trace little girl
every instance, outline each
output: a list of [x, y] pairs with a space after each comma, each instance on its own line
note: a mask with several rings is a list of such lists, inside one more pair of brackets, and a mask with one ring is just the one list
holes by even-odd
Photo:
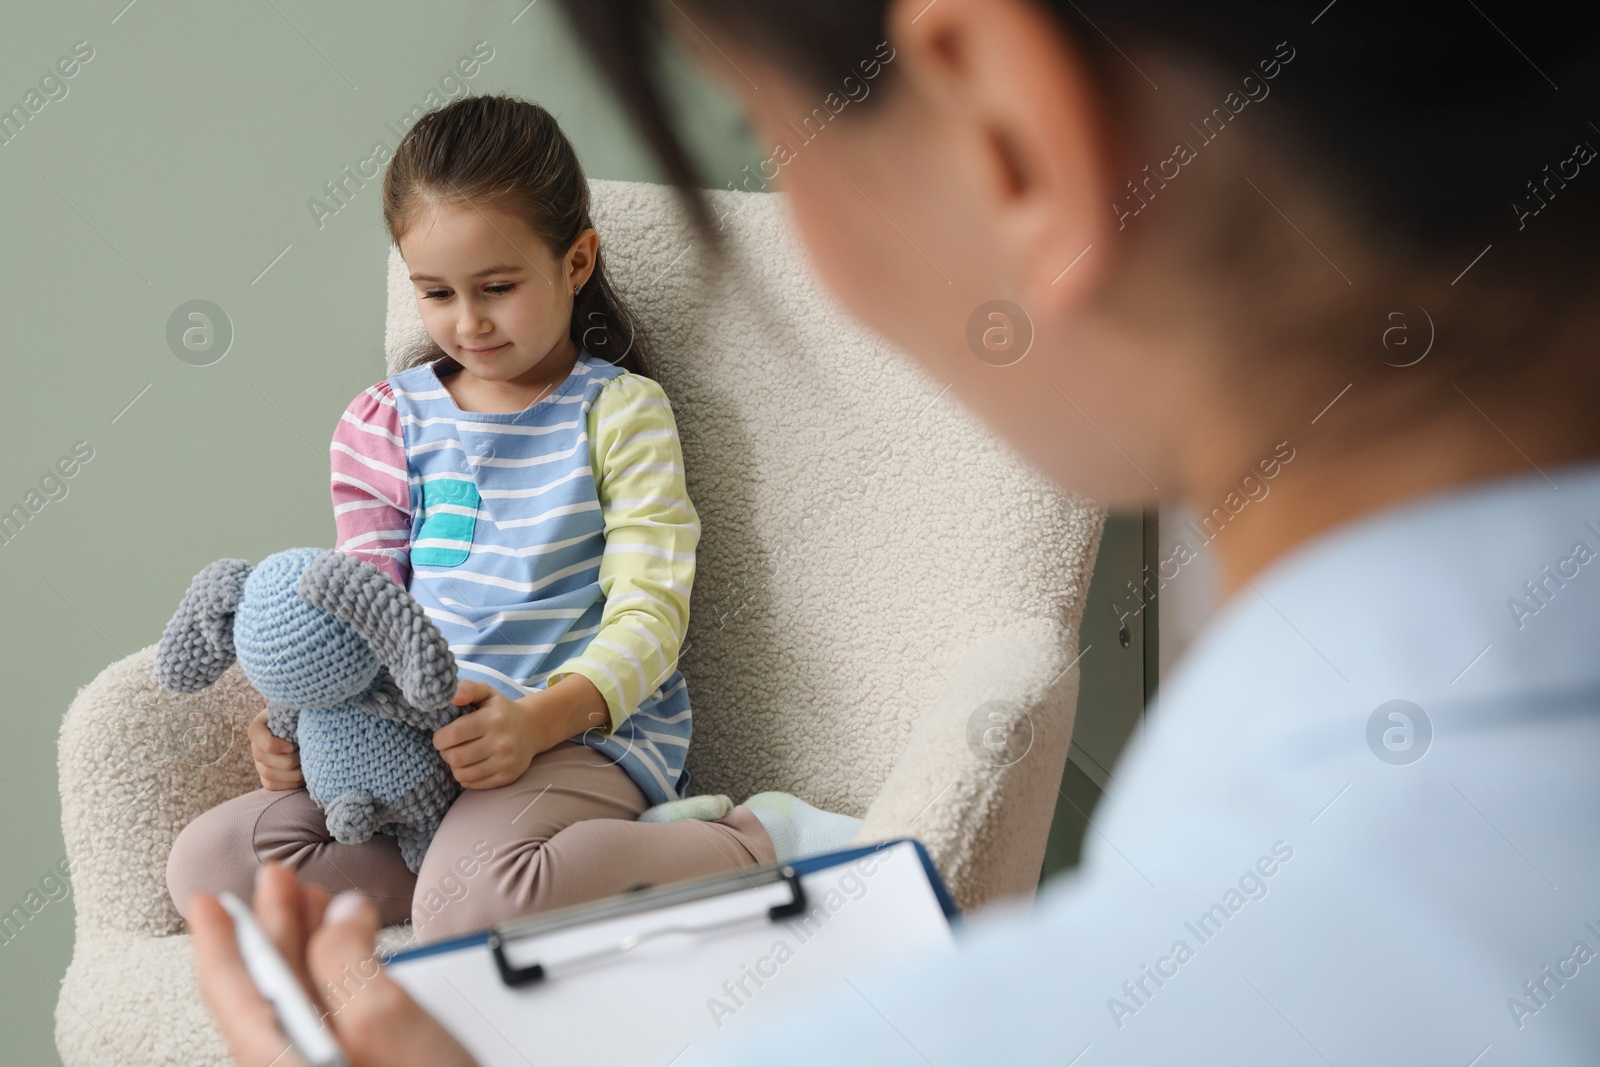
[[263, 712], [249, 731], [264, 788], [207, 811], [182, 831], [168, 861], [168, 886], [180, 911], [193, 891], [246, 893], [261, 861], [280, 860], [331, 892], [358, 887], [374, 898], [386, 924], [410, 919], [423, 943], [476, 931], [521, 914], [612, 895], [638, 883], [662, 883], [844, 846], [859, 820], [819, 811], [784, 793], [762, 793], [735, 808], [723, 797], [685, 798], [692, 709], [677, 657], [685, 636], [700, 524], [686, 488], [682, 454], [669, 400], [652, 378], [649, 344], [605, 276], [581, 165], [552, 115], [535, 104], [503, 96], [468, 96], [419, 119], [397, 148], [383, 183], [383, 218], [409, 269], [424, 324], [443, 355], [402, 370], [358, 394], [340, 418], [330, 449], [338, 550], [371, 561], [416, 598], [455, 653], [461, 679], [454, 703], [472, 708], [434, 734], [434, 744], [462, 787], [414, 876], [387, 834], [352, 846], [334, 842], [304, 788], [295, 747], [267, 732]]

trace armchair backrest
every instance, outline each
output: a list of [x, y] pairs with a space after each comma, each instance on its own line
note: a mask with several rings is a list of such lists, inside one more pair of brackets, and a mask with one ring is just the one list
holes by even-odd
[[[613, 284], [650, 331], [660, 359], [657, 371], [679, 426], [690, 494], [703, 523], [688, 635], [680, 661], [694, 707], [695, 728], [689, 763], [694, 791], [744, 796], [757, 790], [786, 789], [828, 809], [862, 815], [885, 782], [920, 717], [946, 687], [948, 671], [968, 646], [1023, 618], [1046, 618], [1075, 633], [1098, 539], [1099, 507], [1063, 494], [997, 440], [905, 355], [851, 320], [814, 279], [796, 241], [783, 194], [710, 192], [730, 238], [731, 268], [719, 274], [708, 266], [673, 190], [652, 184], [593, 180], [592, 212]], [[438, 352], [424, 330], [398, 249], [390, 248], [386, 351], [390, 372]]]

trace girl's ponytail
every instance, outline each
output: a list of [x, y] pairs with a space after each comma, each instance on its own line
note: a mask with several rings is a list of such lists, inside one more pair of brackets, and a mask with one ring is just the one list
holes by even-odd
[[[556, 257], [563, 256], [580, 233], [591, 227], [588, 184], [576, 154], [554, 117], [540, 105], [504, 94], [466, 96], [421, 117], [402, 139], [386, 172], [383, 185], [383, 216], [391, 239], [397, 242], [425, 206], [436, 203], [494, 206], [520, 215]], [[652, 378], [656, 359], [646, 331], [612, 286], [606, 273], [603, 247], [598, 249], [591, 275], [574, 298], [569, 334], [574, 341], [599, 359]]]

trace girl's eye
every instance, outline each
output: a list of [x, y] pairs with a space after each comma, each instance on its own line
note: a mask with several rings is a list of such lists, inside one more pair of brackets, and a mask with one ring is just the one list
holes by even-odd
[[[485, 291], [495, 295], [503, 295], [515, 289], [515, 283], [496, 283], [485, 287]], [[426, 290], [423, 294], [424, 299], [443, 300], [450, 298], [451, 291], [447, 289]]]

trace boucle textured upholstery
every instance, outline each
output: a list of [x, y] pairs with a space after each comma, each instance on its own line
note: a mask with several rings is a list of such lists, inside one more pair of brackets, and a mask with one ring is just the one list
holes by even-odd
[[[703, 523], [689, 634], [681, 659], [696, 713], [690, 764], [695, 791], [744, 796], [757, 790], [787, 789], [820, 806], [866, 817], [858, 841], [908, 835], [923, 839], [963, 908], [1031, 890], [1036, 882], [1070, 734], [1077, 689], [1077, 632], [1104, 516], [1098, 504], [1062, 494], [1001, 444], [909, 359], [847, 318], [810, 274], [780, 194], [709, 193], [731, 236], [734, 269], [713, 275], [670, 188], [593, 180], [593, 216], [615, 285], [650, 328], [663, 357], [657, 375], [674, 405], [686, 459], [689, 489]], [[179, 830], [204, 809], [257, 786], [243, 730], [258, 700], [235, 665], [202, 694], [166, 694], [150, 680], [154, 644], [108, 667], [78, 693], [62, 725], [59, 753], [64, 832], [77, 898], [77, 942], [57, 1010], [57, 1041], [65, 1064], [225, 1064], [224, 1050], [196, 996], [187, 938], [165, 889], [164, 860]], [[399, 258], [391, 251], [386, 345], [391, 372], [429, 350]], [[405, 942], [406, 927], [385, 931], [384, 948]]]

